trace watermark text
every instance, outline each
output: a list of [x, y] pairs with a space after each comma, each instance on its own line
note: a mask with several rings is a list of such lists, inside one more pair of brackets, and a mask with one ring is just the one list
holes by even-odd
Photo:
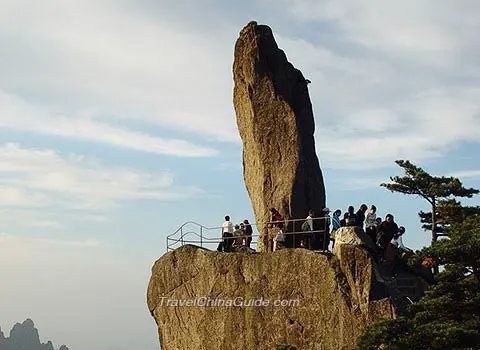
[[158, 306], [163, 307], [237, 307], [241, 308], [250, 307], [297, 307], [301, 304], [299, 299], [267, 299], [262, 297], [260, 298], [249, 298], [251, 299], [240, 297], [231, 298], [205, 297], [197, 297], [189, 299], [176, 299], [164, 296], [160, 297]]

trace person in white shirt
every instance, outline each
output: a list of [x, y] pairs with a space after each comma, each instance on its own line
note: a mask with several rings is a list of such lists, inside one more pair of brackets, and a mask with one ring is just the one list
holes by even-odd
[[307, 222], [311, 232], [312, 230], [313, 232], [313, 211], [310, 210], [306, 219], [306, 223]]
[[230, 216], [226, 215], [228, 216], [225, 216], [225, 221], [222, 225], [222, 242], [219, 243], [217, 250], [218, 251], [228, 252], [231, 251], [231, 247], [233, 243], [233, 238], [232, 240], [234, 230], [233, 225], [230, 220]]
[[406, 230], [402, 225], [398, 230], [398, 234], [394, 236], [390, 243], [396, 247], [399, 250], [400, 256], [402, 259], [406, 256], [407, 257], [412, 254], [413, 254], [413, 251], [409, 248], [404, 245], [402, 239], [402, 237]]
[[402, 225], [398, 230], [398, 234], [394, 235], [390, 243], [391, 244], [401, 251], [405, 251], [408, 249], [403, 245], [402, 236], [405, 232], [405, 229]]
[[395, 274], [398, 268], [402, 263], [406, 264], [403, 259], [408, 256], [412, 252], [409, 248], [405, 247], [402, 240], [402, 236], [405, 232], [405, 228], [402, 226], [399, 227], [397, 232], [391, 240], [389, 245], [385, 253], [384, 259], [387, 266], [390, 271]]
[[302, 226], [302, 231], [306, 233], [301, 234], [299, 238], [300, 244], [303, 240], [303, 246], [312, 249], [312, 242], [314, 238], [312, 233], [313, 229], [313, 220], [314, 214], [312, 210], [309, 210], [308, 215], [305, 220], [303, 225]]

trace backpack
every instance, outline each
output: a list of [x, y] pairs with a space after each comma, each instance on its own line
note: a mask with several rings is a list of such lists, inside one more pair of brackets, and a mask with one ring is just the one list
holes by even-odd
[[310, 227], [308, 222], [307, 220], [305, 221], [304, 222], [301, 227], [301, 231], [305, 232], [310, 231]]

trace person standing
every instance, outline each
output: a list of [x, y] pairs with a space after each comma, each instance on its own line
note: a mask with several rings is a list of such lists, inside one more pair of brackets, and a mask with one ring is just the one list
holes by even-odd
[[377, 224], [376, 219], [376, 206], [372, 205], [369, 211], [366, 216], [365, 221], [365, 230], [367, 235], [371, 237], [373, 242], [375, 243], [376, 241]]
[[[278, 232], [278, 231], [283, 230], [284, 226], [284, 220], [282, 216], [278, 211], [277, 209], [273, 208], [270, 209], [271, 215], [271, 220], [269, 224], [269, 228], [273, 228], [273, 232], [272, 234], [268, 233], [266, 237], [266, 240], [265, 251], [272, 251], [273, 249], [273, 240], [276, 236]], [[264, 238], [264, 243], [265, 241], [265, 236]]]
[[341, 210], [339, 209], [338, 209], [334, 211], [332, 218], [332, 231], [339, 229], [341, 226], [341, 222], [340, 224], [341, 219], [340, 218], [341, 214]]
[[[343, 221], [340, 218], [341, 214], [341, 210], [339, 209], [338, 209], [334, 211], [332, 218], [332, 232], [341, 228], [342, 226], [341, 222]], [[330, 239], [331, 242], [332, 240], [332, 250], [333, 250], [335, 243], [335, 238], [334, 240], [331, 236]]]
[[237, 248], [243, 246], [244, 236], [244, 226], [242, 222], [240, 225], [235, 225], [235, 230], [233, 233], [233, 246]]
[[230, 216], [226, 215], [228, 216], [225, 216], [225, 221], [222, 225], [221, 230], [222, 228], [222, 242], [220, 242], [218, 247], [217, 249], [218, 251], [229, 252], [231, 251], [231, 247], [233, 242], [233, 236], [234, 228], [232, 223], [230, 220]]
[[313, 234], [314, 236], [313, 229], [314, 231], [313, 224], [313, 220], [314, 214], [312, 210], [309, 210], [308, 214], [305, 220], [304, 224], [302, 224], [302, 232], [306, 232], [300, 235], [299, 240], [299, 247], [302, 240], [303, 242], [305, 247], [309, 249], [313, 249], [314, 239]]
[[356, 221], [355, 226], [359, 227], [363, 229], [363, 227], [365, 219], [365, 212], [366, 212], [368, 208], [366, 204], [362, 204], [356, 214]]
[[273, 251], [279, 250], [280, 249], [285, 248], [285, 242], [286, 238], [284, 233], [283, 232], [283, 228], [279, 228], [276, 235], [273, 240]]
[[253, 230], [252, 226], [246, 218], [243, 222], [244, 224], [245, 229], [246, 241], [246, 245], [249, 249], [252, 240]]
[[330, 215], [331, 210], [327, 207], [322, 210], [323, 212], [323, 219], [321, 222], [323, 223], [323, 227], [320, 228], [321, 232], [316, 234], [320, 237], [321, 242], [320, 243], [320, 249], [325, 250], [323, 251], [328, 251], [329, 246], [330, 242], [330, 227], [331, 219], [329, 213]]

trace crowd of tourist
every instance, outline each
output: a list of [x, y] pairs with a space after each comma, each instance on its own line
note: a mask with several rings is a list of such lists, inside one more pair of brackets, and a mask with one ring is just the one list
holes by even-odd
[[[330, 234], [334, 231], [344, 227], [360, 227], [370, 237], [376, 248], [374, 254], [387, 264], [392, 263], [399, 257], [411, 254], [411, 250], [405, 247], [402, 240], [402, 236], [405, 232], [405, 228], [397, 225], [392, 214], [387, 214], [384, 220], [377, 216], [377, 208], [372, 204], [369, 210], [367, 204], [362, 204], [356, 212], [354, 206], [349, 206], [343, 217], [340, 208], [334, 211], [331, 218], [329, 208], [323, 209], [323, 215], [317, 217], [311, 209], [305, 219], [285, 220], [279, 211], [274, 208], [270, 209], [271, 216], [270, 220], [263, 228], [259, 227], [262, 232], [260, 236], [265, 251], [274, 251], [284, 248], [302, 248], [327, 251], [332, 241], [332, 249], [335, 243]], [[217, 250], [225, 252], [231, 252], [237, 247], [250, 247], [252, 240], [253, 228], [247, 219], [240, 223], [235, 225], [230, 221], [230, 217], [226, 216], [222, 228], [222, 240], [219, 244]]]
[[230, 216], [227, 215], [224, 222], [221, 227], [222, 231], [222, 240], [219, 244], [217, 250], [225, 252], [231, 252], [234, 247], [240, 247], [242, 246], [250, 248], [250, 246], [252, 239], [253, 229], [247, 218], [239, 224], [234, 225], [230, 220]]

